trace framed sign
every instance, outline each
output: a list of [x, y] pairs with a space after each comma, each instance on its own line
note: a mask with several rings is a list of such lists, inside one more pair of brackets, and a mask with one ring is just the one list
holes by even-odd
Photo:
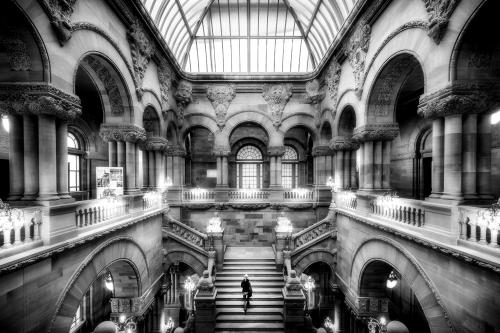
[[124, 180], [123, 167], [96, 167], [96, 190], [97, 198], [102, 198], [106, 196], [118, 196], [123, 195], [124, 185]]

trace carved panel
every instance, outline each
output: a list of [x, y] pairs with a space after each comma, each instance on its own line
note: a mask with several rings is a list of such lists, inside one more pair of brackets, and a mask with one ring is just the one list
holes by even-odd
[[357, 96], [360, 97], [362, 92], [362, 86], [365, 68], [365, 63], [367, 52], [369, 47], [369, 43], [371, 34], [371, 28], [369, 24], [362, 18], [358, 24], [354, 32], [350, 38], [347, 44], [345, 53], [353, 69], [355, 82], [355, 88]]
[[130, 46], [133, 63], [134, 74], [134, 79], [136, 86], [136, 92], [139, 99], [142, 98], [143, 92], [143, 88], [142, 86], [145, 73], [147, 66], [154, 52], [154, 46], [143, 29], [139, 21], [135, 21], [130, 27], [127, 33], [127, 36]]
[[217, 124], [221, 130], [225, 126], [225, 122], [228, 108], [230, 104], [236, 95], [236, 89], [234, 84], [227, 84], [229, 85], [216, 86], [212, 86], [208, 87], [207, 92], [207, 97], [211, 102], [215, 110]]
[[62, 47], [71, 37], [72, 30], [71, 21], [71, 16], [73, 12], [73, 8], [77, 0], [39, 0], [42, 6], [46, 12], [49, 17], [50, 22], [53, 29]]
[[297, 248], [308, 243], [321, 236], [322, 236], [330, 231], [330, 221], [325, 221], [321, 223], [320, 223], [311, 229], [301, 234], [297, 237], [294, 240], [294, 247]]
[[397, 137], [399, 133], [399, 125], [395, 123], [385, 123], [381, 124], [369, 124], [354, 128], [353, 139], [358, 142], [373, 141], [390, 141]]
[[445, 32], [449, 22], [450, 17], [457, 6], [461, 0], [423, 0], [429, 17], [428, 30], [428, 35], [433, 39], [436, 44], [439, 44]]
[[171, 232], [176, 235], [182, 238], [192, 244], [199, 247], [203, 247], [204, 245], [204, 238], [185, 227], [178, 223], [171, 223]]
[[263, 91], [262, 95], [265, 101], [267, 102], [271, 112], [274, 127], [277, 128], [281, 125], [282, 115], [284, 109], [289, 100], [292, 95], [292, 84], [263, 84]]
[[31, 70], [32, 65], [30, 55], [26, 43], [22, 38], [21, 34], [17, 33], [11, 29], [7, 29], [7, 31], [3, 32], [0, 36], [0, 45], [6, 52], [9, 59], [10, 69], [13, 71], [27, 71]]
[[176, 99], [177, 105], [178, 126], [181, 127], [183, 126], [184, 116], [184, 111], [186, 106], [193, 101], [192, 92], [192, 84], [184, 80], [181, 80], [179, 83], [176, 91], [174, 97]]
[[146, 139], [146, 133], [144, 129], [138, 126], [130, 124], [126, 125], [120, 124], [101, 124], [100, 132], [99, 134], [104, 142], [115, 141], [138, 142], [144, 142]]
[[160, 84], [161, 95], [162, 101], [164, 105], [162, 105], [163, 109], [167, 109], [168, 108], [169, 98], [169, 94], [171, 87], [174, 74], [173, 74], [172, 70], [166, 62], [162, 62], [158, 67], [158, 76]]
[[332, 101], [333, 106], [335, 107], [337, 103], [338, 93], [338, 89], [341, 73], [341, 68], [339, 64], [336, 59], [332, 59], [326, 71], [324, 79]]

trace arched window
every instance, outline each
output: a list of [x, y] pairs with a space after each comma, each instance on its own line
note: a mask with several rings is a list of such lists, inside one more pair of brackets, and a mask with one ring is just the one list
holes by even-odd
[[68, 132], [67, 142], [68, 150], [68, 176], [69, 192], [76, 192], [82, 190], [81, 186], [82, 176], [81, 171], [82, 167], [81, 163], [82, 159], [82, 155], [85, 153], [82, 146], [76, 136], [72, 133]]
[[294, 188], [298, 187], [298, 154], [296, 150], [290, 146], [285, 146], [285, 150], [284, 154], [282, 158], [282, 186], [285, 188]]
[[238, 152], [236, 157], [237, 167], [237, 184], [238, 188], [248, 188], [253, 189], [262, 187], [262, 167], [263, 159], [261, 151], [256, 147], [251, 145], [247, 145], [242, 147]]

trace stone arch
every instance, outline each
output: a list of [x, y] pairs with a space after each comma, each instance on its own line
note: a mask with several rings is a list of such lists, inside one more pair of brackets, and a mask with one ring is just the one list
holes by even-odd
[[292, 268], [296, 270], [298, 274], [302, 273], [310, 266], [316, 263], [320, 262], [324, 262], [331, 268], [332, 277], [335, 273], [336, 264], [337, 258], [337, 250], [332, 251], [325, 249], [311, 249], [306, 251], [293, 259], [292, 262]]
[[140, 246], [131, 237], [115, 237], [100, 244], [85, 258], [83, 262], [73, 274], [60, 295], [56, 304], [56, 309], [52, 318], [48, 331], [63, 332], [69, 332], [72, 320], [82, 298], [86, 291], [103, 271], [119, 260], [127, 261], [131, 266], [135, 272], [138, 280], [138, 295], [148, 288], [151, 283], [146, 255]]
[[142, 120], [144, 128], [148, 136], [161, 136], [162, 131], [161, 124], [161, 115], [154, 106], [148, 104], [144, 110]]
[[250, 118], [252, 123], [255, 123], [262, 127], [267, 133], [269, 140], [269, 146], [278, 146], [282, 145], [282, 137], [278, 135], [272, 124], [272, 119], [266, 114], [262, 112], [254, 111], [245, 111], [243, 112], [239, 112], [227, 118], [226, 124], [222, 132], [223, 135], [227, 138], [227, 142], [229, 142], [229, 138], [231, 134], [238, 126], [244, 123], [248, 123]]
[[366, 108], [365, 121], [370, 124], [377, 123], [394, 123], [396, 120], [396, 106], [400, 91], [403, 86], [409, 78], [417, 77], [416, 81], [423, 81], [425, 91], [425, 77], [421, 64], [412, 52], [399, 52], [387, 60], [380, 68], [370, 88]]
[[164, 266], [166, 270], [172, 265], [182, 262], [186, 264], [195, 270], [201, 277], [203, 272], [207, 266], [206, 259], [199, 255], [194, 254], [185, 250], [179, 249], [173, 249], [166, 255], [164, 261], [165, 265]]
[[334, 133], [336, 133], [336, 136], [347, 137], [352, 137], [353, 131], [357, 124], [357, 120], [356, 113], [354, 107], [350, 104], [346, 104], [343, 108], [338, 117], [335, 124]]
[[185, 116], [184, 125], [180, 133], [180, 137], [184, 137], [189, 131], [192, 127], [199, 126], [203, 127], [207, 129], [211, 132], [215, 134], [219, 129], [215, 120], [215, 119], [207, 115], [201, 114], [189, 114]]
[[312, 133], [315, 133], [316, 129], [315, 125], [314, 124], [314, 118], [311, 114], [297, 113], [299, 114], [294, 114], [284, 118], [281, 124], [280, 129], [281, 132], [285, 133], [290, 129], [294, 127], [300, 126], [308, 128]]
[[417, 260], [400, 244], [386, 237], [380, 236], [367, 239], [361, 243], [354, 254], [349, 279], [349, 286], [356, 296], [360, 294], [363, 273], [368, 264], [376, 260], [385, 262], [394, 268], [408, 283], [414, 291], [427, 319], [431, 332], [455, 332], [455, 330], [448, 313], [439, 293], [434, 284], [425, 272]]
[[[92, 52], [84, 55], [79, 62], [79, 66], [89, 75], [99, 92], [104, 113], [104, 122], [133, 122], [134, 110], [129, 90], [120, 71], [110, 59], [101, 54]], [[76, 87], [76, 74], [75, 72], [74, 86]]]
[[321, 125], [319, 129], [319, 140], [320, 144], [327, 145], [328, 145], [331, 140], [333, 136], [332, 126], [331, 126], [330, 122], [326, 121], [324, 121]]

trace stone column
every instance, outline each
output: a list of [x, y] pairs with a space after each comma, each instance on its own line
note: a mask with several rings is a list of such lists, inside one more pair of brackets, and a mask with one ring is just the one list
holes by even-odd
[[477, 169], [476, 165], [477, 159], [477, 129], [478, 125], [477, 120], [477, 114], [469, 114], [464, 116], [463, 131], [463, 160], [462, 158], [463, 165], [462, 176], [463, 180], [462, 189], [465, 199], [477, 199], [477, 194], [476, 190], [477, 186]]
[[462, 135], [463, 133], [462, 114], [450, 115], [445, 118], [444, 143], [444, 192], [441, 198], [455, 200], [463, 200], [462, 189], [462, 146], [463, 148]]
[[275, 146], [268, 148], [268, 154], [270, 161], [270, 188], [282, 188], [281, 169], [281, 158], [284, 153], [284, 146]]
[[129, 141], [125, 142], [126, 150], [126, 182], [125, 193], [129, 194], [137, 192], [136, 181], [136, 143]]
[[148, 174], [149, 178], [148, 179], [148, 183], [149, 187], [155, 187], [156, 185], [156, 177], [155, 173], [156, 167], [155, 156], [155, 152], [150, 150], [149, 152], [148, 150]]
[[117, 146], [117, 162], [116, 166], [118, 167], [122, 167], [124, 170], [124, 175], [126, 175], [126, 151], [125, 142], [121, 141], [117, 141], [119, 142], [116, 142]]
[[382, 187], [383, 164], [382, 157], [382, 148], [383, 142], [381, 141], [376, 141], [375, 143], [374, 141], [373, 162], [373, 188], [376, 189], [381, 189]]
[[365, 174], [365, 170], [364, 165], [365, 164], [364, 157], [364, 145], [360, 143], [360, 147], [357, 153], [358, 155], [359, 153], [359, 175], [358, 184], [358, 189], [360, 189], [364, 187]]
[[24, 171], [23, 144], [23, 128], [22, 117], [15, 115], [11, 115], [9, 118], [10, 127], [9, 140], [9, 171], [10, 175], [9, 180], [10, 189], [9, 193], [8, 200], [18, 200], [22, 197], [24, 190], [23, 169]]
[[57, 164], [56, 151], [57, 147], [56, 142], [57, 141], [56, 134], [56, 121], [55, 117], [48, 115], [40, 115], [38, 118], [39, 156], [39, 193], [37, 199], [39, 201], [50, 201], [59, 199], [57, 188]]
[[343, 188], [350, 188], [352, 187], [351, 180], [351, 157], [352, 151], [344, 150], [343, 152], [342, 150], [343, 164]]
[[[351, 173], [350, 172], [351, 177], [350, 184], [351, 188], [358, 188], [358, 179], [357, 160], [357, 150], [351, 150], [350, 153], [351, 163], [350, 161]], [[359, 144], [357, 147], [359, 148]]]
[[184, 170], [180, 170], [184, 164], [182, 160], [184, 159], [185, 153], [184, 149], [179, 146], [169, 146], [166, 150], [166, 163], [167, 177], [170, 177], [173, 186], [179, 188], [183, 185]]
[[345, 162], [343, 154], [344, 152], [343, 150], [339, 150], [335, 152], [335, 173], [334, 180], [336, 185], [339, 189], [343, 189], [345, 185], [344, 186], [344, 181], [345, 177], [344, 172], [345, 172], [344, 165]]
[[24, 137], [24, 194], [22, 200], [35, 200], [38, 193], [39, 185], [38, 158], [38, 135], [37, 122], [35, 117], [30, 115], [23, 115]]
[[314, 177], [314, 184], [319, 187], [326, 186], [326, 181], [333, 171], [333, 170], [327, 168], [326, 158], [330, 158], [334, 153], [333, 149], [332, 151], [329, 146], [317, 146], [313, 148], [312, 154], [314, 159], [314, 168], [315, 172]]
[[217, 159], [217, 187], [228, 187], [228, 156], [231, 152], [228, 147], [218, 147], [214, 149], [214, 154]]
[[363, 157], [364, 163], [364, 183], [362, 187], [364, 189], [368, 190], [372, 190], [374, 187], [373, 180], [374, 176], [373, 171], [373, 141], [367, 141], [369, 142], [364, 142], [363, 146], [364, 158]]
[[438, 118], [433, 120], [432, 135], [432, 192], [430, 196], [432, 198], [439, 198], [442, 194], [444, 187], [444, 122], [444, 118]]
[[157, 188], [158, 187], [162, 186], [165, 182], [165, 167], [164, 169], [165, 162], [164, 164], [165, 157], [162, 151], [156, 151], [154, 152], [155, 156], [155, 171], [154, 173], [156, 178], [155, 183]]
[[479, 116], [478, 129], [478, 149], [477, 156], [478, 154], [477, 169], [477, 191], [481, 199], [492, 199], [493, 197], [491, 193], [491, 129], [490, 114], [484, 114]]
[[109, 141], [108, 144], [108, 166], [111, 167], [116, 167], [117, 165], [117, 142], [115, 141]]
[[391, 162], [391, 148], [392, 142], [390, 141], [383, 141], [382, 152], [382, 189], [384, 190], [388, 190], [391, 188], [390, 184]]
[[68, 153], [67, 142], [68, 138], [67, 123], [65, 120], [58, 120], [56, 125], [57, 137], [56, 152], [57, 164], [57, 179], [58, 177], [57, 187], [58, 193], [60, 198], [65, 199], [72, 198], [69, 194], [68, 179]]
[[136, 158], [135, 164], [136, 166], [136, 188], [140, 190], [143, 188], [143, 175], [144, 171], [143, 156], [144, 152], [137, 143], [136, 148], [135, 156]]

